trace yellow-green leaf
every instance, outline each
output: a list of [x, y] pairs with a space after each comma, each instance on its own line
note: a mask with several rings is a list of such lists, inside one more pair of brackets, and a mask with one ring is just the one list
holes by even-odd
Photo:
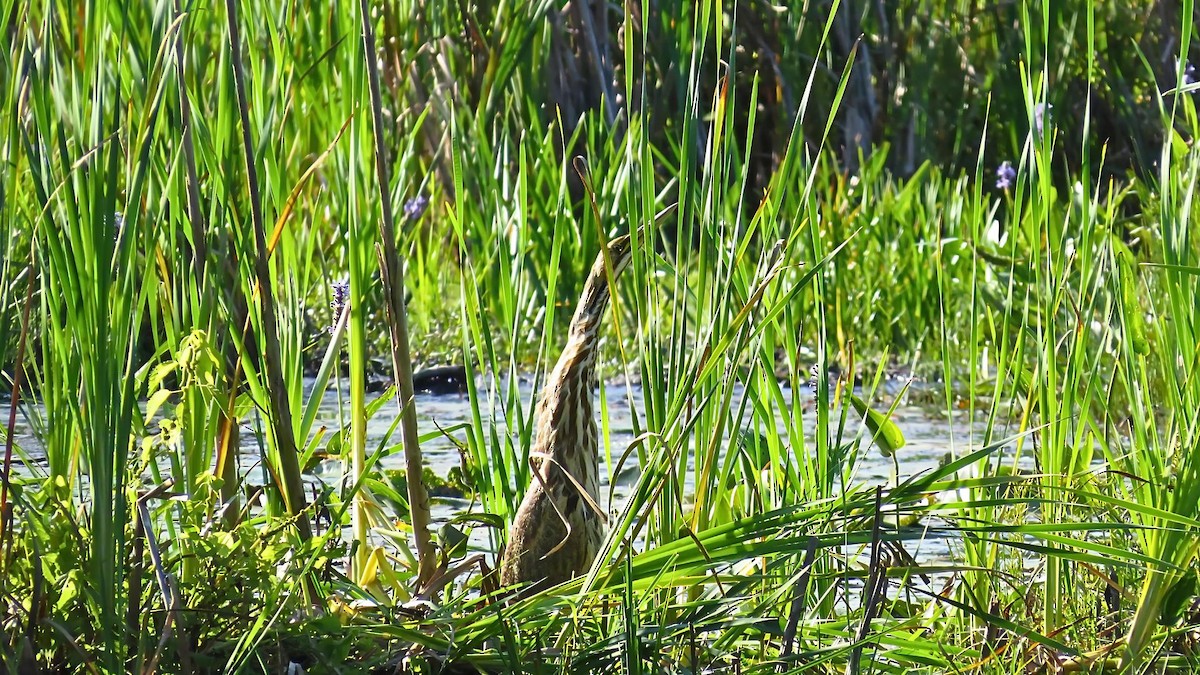
[[893, 456], [896, 451], [905, 445], [906, 441], [899, 427], [886, 415], [872, 409], [858, 396], [851, 394], [850, 399], [857, 413], [863, 417], [865, 422], [882, 454], [887, 457]]
[[159, 409], [169, 398], [173, 392], [167, 389], [160, 389], [152, 394], [149, 398], [147, 402], [145, 419], [149, 422], [155, 416]]

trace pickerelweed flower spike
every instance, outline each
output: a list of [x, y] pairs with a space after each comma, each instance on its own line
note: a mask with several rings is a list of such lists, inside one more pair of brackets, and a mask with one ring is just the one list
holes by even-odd
[[329, 332], [333, 332], [343, 313], [348, 302], [349, 292], [349, 285], [347, 279], [332, 281], [330, 288], [331, 292], [331, 298], [330, 305], [332, 312], [332, 322], [329, 328]]
[[414, 222], [420, 219], [429, 206], [429, 198], [425, 195], [419, 195], [405, 202], [403, 209], [405, 218], [410, 222]]
[[1004, 161], [996, 170], [997, 179], [996, 184], [997, 189], [1008, 190], [1012, 188], [1015, 183], [1017, 172], [1010, 161]]
[[1051, 118], [1051, 114], [1053, 110], [1053, 105], [1049, 104], [1039, 103], [1034, 106], [1033, 112], [1034, 114], [1034, 132], [1040, 137], [1043, 132], [1043, 125], [1046, 120]]

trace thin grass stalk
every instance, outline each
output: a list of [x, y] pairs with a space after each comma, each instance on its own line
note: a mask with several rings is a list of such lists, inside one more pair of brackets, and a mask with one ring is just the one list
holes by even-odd
[[862, 652], [871, 633], [872, 621], [877, 614], [881, 597], [886, 599], [886, 586], [887, 582], [886, 571], [882, 568], [880, 556], [881, 552], [881, 537], [883, 522], [883, 513], [882, 486], [877, 486], [875, 492], [874, 511], [871, 528], [871, 551], [869, 561], [869, 574], [862, 593], [862, 614], [846, 669], [847, 675], [859, 675], [862, 667]]
[[[966, 224], [964, 234], [972, 243], [969, 318], [968, 391], [977, 391], [981, 356], [978, 346], [983, 342], [980, 333], [983, 308], [980, 299], [981, 262], [978, 253], [978, 243], [982, 236], [983, 224], [978, 217]], [[975, 610], [988, 611], [992, 601], [992, 582], [990, 574], [974, 571], [992, 569], [998, 545], [983, 538], [964, 538], [963, 544], [964, 558], [971, 569], [964, 572], [963, 594]], [[945, 314], [953, 299], [947, 288], [948, 266], [944, 254], [944, 245], [939, 242], [937, 274], [941, 337], [939, 341], [942, 358], [946, 418], [950, 424], [950, 450], [952, 457], [957, 455], [953, 422], [953, 399], [950, 389], [953, 373], [951, 362], [949, 333], [950, 317]], [[983, 171], [982, 161], [986, 147], [986, 135], [980, 140], [979, 159], [975, 168], [975, 188], [971, 191], [970, 198], [976, 214], [985, 213], [981, 190]], [[994, 522], [995, 508], [985, 508], [966, 511], [965, 515], [980, 522]], [[974, 419], [976, 398], [972, 395], [969, 400], [968, 419]], [[989, 468], [986, 459], [978, 465], [979, 475], [986, 475]], [[986, 499], [986, 491], [974, 490], [971, 498]], [[968, 424], [968, 443], [974, 443], [974, 428]], [[985, 434], [983, 445], [990, 443], [990, 435]], [[994, 418], [994, 414], [988, 418], [989, 429]], [[973, 613], [969, 618], [973, 621], [979, 621]]]
[[[1158, 181], [1163, 263], [1162, 282], [1166, 297], [1151, 307], [1162, 317], [1153, 322], [1158, 353], [1150, 355], [1141, 308], [1128, 301], [1139, 296], [1126, 288], [1121, 316], [1125, 337], [1122, 347], [1130, 396], [1145, 411], [1140, 419], [1132, 420], [1137, 436], [1135, 458], [1149, 476], [1152, 490], [1143, 491], [1151, 505], [1192, 519], [1200, 513], [1200, 384], [1197, 340], [1200, 335], [1200, 312], [1195, 293], [1195, 277], [1200, 276], [1192, 223], [1200, 164], [1200, 153], [1195, 146], [1176, 149], [1173, 125], [1182, 107], [1192, 127], [1188, 130], [1194, 139], [1199, 131], [1190, 102], [1175, 96], [1168, 110], [1158, 98], [1161, 118], [1166, 132], [1161, 151]], [[1159, 526], [1146, 537], [1146, 553], [1160, 561], [1149, 567], [1138, 597], [1137, 607], [1125, 638], [1126, 647], [1120, 661], [1123, 671], [1132, 672], [1140, 668], [1160, 626], [1168, 597], [1185, 574], [1193, 574], [1200, 542], [1194, 528], [1160, 527], [1168, 523], [1151, 522]], [[1155, 355], [1170, 416], [1167, 431], [1160, 433], [1154, 411], [1163, 404], [1150, 388], [1151, 357]], [[1189, 44], [1193, 1], [1183, 2], [1183, 45]], [[1121, 284], [1136, 284], [1136, 273], [1127, 271]], [[1122, 251], [1127, 269], [1133, 265], [1128, 250]], [[1186, 48], [1179, 61], [1186, 59]]]
[[241, 42], [238, 24], [237, 0], [226, 0], [227, 21], [230, 38], [230, 54], [241, 127], [255, 245], [255, 256], [253, 262], [260, 301], [260, 313], [265, 351], [263, 358], [271, 409], [271, 430], [277, 450], [285, 504], [290, 515], [294, 517], [297, 530], [302, 540], [306, 541], [312, 537], [311, 525], [306, 511], [302, 480], [286, 385], [283, 375], [277, 320], [268, 260], [269, 254], [266, 239], [250, 123], [248, 103], [241, 53]]
[[24, 355], [29, 326], [30, 309], [33, 303], [33, 291], [36, 280], [36, 246], [31, 244], [30, 259], [26, 275], [27, 290], [22, 310], [20, 331], [13, 367], [10, 407], [6, 430], [5, 447], [2, 472], [0, 476], [0, 570], [3, 570], [12, 533], [12, 507], [9, 502], [14, 436], [17, 413], [20, 403], [20, 394], [24, 376]]
[[[1051, 203], [1054, 195], [1050, 180], [1050, 153], [1046, 146], [1049, 135], [1034, 132], [1034, 107], [1046, 101], [1045, 73], [1049, 72], [1048, 15], [1039, 11], [1042, 41], [1034, 35], [1034, 16], [1028, 3], [1020, 5], [1024, 44], [1021, 72], [1027, 119], [1030, 123], [1023, 150], [1029, 174], [1029, 216], [1024, 225], [1029, 231], [1029, 270], [1035, 277], [1034, 290], [1041, 314], [1032, 331], [1036, 362], [1036, 389], [1031, 396], [1042, 421], [1047, 423], [1041, 434], [1038, 456], [1045, 477], [1041, 480], [1045, 489], [1052, 490], [1058, 485], [1058, 461], [1061, 438], [1058, 416], [1061, 409], [1056, 351], [1057, 346], [1053, 329], [1054, 313], [1048, 309], [1046, 296], [1053, 294], [1052, 260], [1046, 248], [1052, 245]], [[1043, 630], [1049, 633], [1056, 632], [1061, 623], [1061, 589], [1063, 565], [1059, 555], [1049, 553], [1044, 557], [1045, 571], [1042, 612]], [[1043, 514], [1047, 520], [1052, 520], [1061, 514], [1056, 505], [1046, 505]], [[1035, 82], [1035, 63], [1041, 66], [1042, 79]], [[1039, 51], [1042, 55], [1041, 64], [1037, 58]], [[1044, 238], [1048, 243], [1044, 246], [1040, 243]]]
[[55, 415], [65, 426], [53, 440], [65, 446], [46, 452], [77, 457], [86, 468], [91, 498], [89, 584], [94, 603], [90, 608], [100, 636], [101, 661], [108, 670], [120, 670], [127, 648], [123, 617], [126, 543], [124, 533], [129, 507], [126, 496], [127, 462], [135, 434], [132, 421], [136, 398], [134, 345], [146, 299], [145, 268], [136, 268], [135, 246], [150, 143], [160, 100], [155, 96], [145, 113], [143, 128], [135, 129], [139, 156], [126, 167], [132, 177], [124, 193], [132, 208], [125, 228], [116, 228], [121, 143], [115, 141], [121, 129], [120, 109], [107, 120], [106, 59], [98, 47], [110, 26], [98, 20], [84, 36], [89, 61], [77, 68], [40, 78], [36, 99], [36, 144], [26, 143], [33, 167], [45, 161], [42, 140], [54, 135], [56, 115], [70, 115], [71, 106], [49, 106], [46, 89], [73, 90], [76, 96], [89, 96], [90, 120], [80, 125], [91, 156], [87, 161], [75, 161], [60, 127], [57, 154], [63, 177], [51, 191], [49, 166], [45, 174], [34, 174], [43, 216], [36, 236], [48, 262], [43, 275], [49, 339], [43, 341], [46, 377], [42, 388], [59, 390], [47, 398], [47, 408], [61, 406]]
[[[182, 130], [181, 139], [187, 183], [187, 215], [192, 228], [192, 259], [197, 281], [201, 287], [205, 284], [207, 255], [206, 236], [206, 226], [199, 194], [199, 180], [196, 166], [190, 98], [187, 91], [185, 73], [184, 29], [181, 25], [177, 30], [174, 41], [177, 91]], [[181, 0], [175, 0], [174, 7], [176, 15], [182, 19], [184, 15]]]
[[399, 413], [402, 417], [401, 433], [404, 447], [411, 522], [414, 534], [418, 559], [418, 587], [423, 586], [433, 578], [436, 562], [429, 530], [430, 514], [427, 492], [423, 480], [423, 462], [419, 444], [404, 291], [405, 285], [403, 264], [396, 247], [396, 237], [383, 135], [382, 105], [374, 35], [368, 0], [360, 0], [364, 50], [369, 81], [374, 139], [374, 151], [381, 209], [380, 228], [382, 271], [384, 278], [393, 367], [397, 384]]
[[[186, 59], [184, 47], [184, 27], [181, 23], [175, 37], [175, 59], [179, 112], [182, 130], [181, 135], [186, 185], [187, 217], [191, 227], [191, 259], [195, 277], [195, 288], [204, 296], [199, 300], [202, 307], [211, 308], [213, 294], [203, 291], [209, 287], [209, 275], [206, 219], [200, 199], [200, 184], [196, 161], [191, 103], [186, 84]], [[222, 401], [222, 394], [216, 394], [217, 405], [213, 455], [215, 474], [221, 479], [220, 492], [227, 527], [234, 525], [240, 510], [238, 506], [238, 485], [235, 455], [238, 445], [239, 428], [234, 417], [234, 401], [240, 373], [237, 351], [232, 340], [224, 340], [220, 350], [224, 363], [225, 382], [228, 388], [227, 401]], [[236, 320], [241, 317], [243, 324], [246, 317], [244, 296], [236, 291], [233, 327], [243, 325]], [[219, 318], [216, 312], [210, 312], [210, 322], [214, 325], [210, 335], [219, 333]], [[174, 9], [179, 21], [183, 21], [184, 13], [181, 0], [175, 0]]]
[[[367, 399], [366, 388], [368, 360], [367, 312], [363, 301], [366, 297], [372, 269], [371, 242], [373, 229], [360, 214], [358, 176], [362, 164], [355, 162], [348, 198], [350, 217], [347, 226], [348, 305], [343, 313], [347, 318], [349, 383], [349, 475], [353, 485], [363, 480], [367, 465]], [[354, 492], [350, 513], [352, 548], [351, 566], [352, 578], [360, 582], [373, 552], [369, 540], [371, 506], [366, 491], [361, 489]], [[356, 159], [360, 154], [359, 134], [355, 133], [350, 140], [350, 155]], [[361, 70], [354, 79], [354, 91], [361, 91]]]

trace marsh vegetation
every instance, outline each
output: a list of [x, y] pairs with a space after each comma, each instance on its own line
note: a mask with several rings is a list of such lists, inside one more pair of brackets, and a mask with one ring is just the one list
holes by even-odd
[[[599, 672], [1196, 672], [1200, 529], [1200, 244], [1195, 223], [1200, 156], [1193, 1], [847, 0], [785, 4], [586, 1], [349, 3], [0, 0], [0, 361], [7, 398], [0, 529], [0, 663], [6, 672]], [[534, 396], [557, 357], [584, 277], [604, 242], [642, 227], [602, 328], [598, 414], [608, 517], [601, 551], [586, 575], [520, 600], [497, 586], [496, 561], [529, 482]], [[915, 458], [906, 444], [915, 400], [945, 429], [942, 462]], [[413, 369], [448, 365], [417, 384], [466, 388], [455, 422], [437, 425], [433, 399], [413, 395]], [[437, 443], [456, 459], [430, 468], [421, 446]], [[918, 554], [934, 538], [945, 554]]]

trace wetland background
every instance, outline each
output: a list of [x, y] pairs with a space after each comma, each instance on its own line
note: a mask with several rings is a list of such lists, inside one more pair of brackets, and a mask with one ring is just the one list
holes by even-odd
[[[595, 672], [1194, 672], [1200, 508], [1200, 413], [1197, 200], [1194, 2], [903, 0], [812, 2], [386, 2], [307, 6], [292, 2], [1, 2], [0, 359], [9, 396], [0, 513], [0, 653], [7, 672]], [[631, 267], [616, 285], [604, 345], [600, 418], [610, 499], [607, 544], [587, 577], [511, 603], [489, 573], [528, 480], [534, 396], [558, 354], [582, 280], [604, 241], [642, 226]], [[410, 397], [414, 368], [461, 365], [464, 394]], [[439, 494], [431, 525], [421, 492]]]

